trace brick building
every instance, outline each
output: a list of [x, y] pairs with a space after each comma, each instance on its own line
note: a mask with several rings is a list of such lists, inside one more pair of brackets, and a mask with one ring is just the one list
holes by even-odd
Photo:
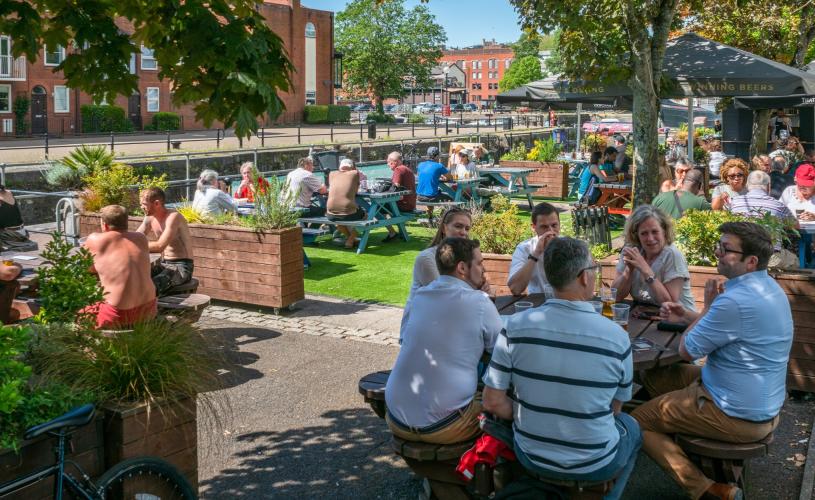
[[[30, 110], [26, 119], [30, 133], [71, 134], [81, 131], [80, 107], [92, 103], [94, 98], [78, 90], [67, 87], [61, 71], [53, 72], [72, 48], [55, 47], [43, 47], [36, 62], [32, 63], [24, 57], [14, 58], [10, 54], [13, 42], [7, 35], [0, 35], [0, 134], [11, 134], [15, 132], [14, 98], [27, 97], [31, 99]], [[300, 122], [306, 103], [329, 104], [333, 102], [334, 91], [333, 80], [333, 12], [304, 8], [299, 0], [265, 0], [257, 5], [270, 27], [282, 40], [294, 67], [291, 91], [280, 96], [287, 107], [277, 122]], [[151, 123], [153, 115], [160, 111], [171, 111], [181, 115], [183, 128], [189, 130], [205, 128], [203, 124], [195, 120], [191, 104], [178, 108], [171, 104], [172, 82], [158, 80], [159, 69], [150, 49], [142, 47], [139, 53], [133, 55], [130, 62], [130, 71], [139, 76], [138, 91], [129, 97], [118, 96], [113, 104], [123, 108], [137, 130]], [[133, 27], [126, 20], [118, 19], [117, 26], [125, 33], [133, 33]]]
[[493, 40], [484, 40], [481, 45], [460, 49], [456, 48], [444, 50], [439, 63], [456, 64], [465, 73], [467, 94], [467, 102], [474, 103], [480, 106], [492, 106], [498, 93], [498, 83], [503, 77], [504, 73], [509, 67], [513, 59], [513, 49], [508, 45], [497, 43]]

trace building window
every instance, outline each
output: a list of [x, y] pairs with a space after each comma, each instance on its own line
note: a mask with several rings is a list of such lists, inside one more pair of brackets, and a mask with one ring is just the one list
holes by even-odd
[[160, 107], [159, 102], [159, 87], [149, 87], [146, 89], [147, 109], [148, 112], [158, 112]]
[[476, 79], [477, 78], [477, 74], [478, 73], [474, 72], [472, 74], [472, 79]]
[[45, 58], [44, 62], [45, 66], [57, 66], [62, 63], [65, 58], [65, 48], [59, 45], [57, 45], [54, 51], [49, 51], [48, 45], [44, 47]]
[[508, 69], [510, 67], [512, 60], [510, 59], [506, 59], [504, 62], [505, 69]]
[[460, 69], [465, 70], [466, 68], [466, 62], [463, 60], [457, 60], [456, 63], [457, 67], [458, 65]]
[[54, 99], [54, 111], [57, 113], [66, 113], [70, 112], [70, 105], [68, 87], [58, 85], [54, 87], [54, 91], [53, 95]]
[[494, 69], [497, 67], [495, 59], [489, 59], [488, 64], [489, 69]]
[[132, 74], [136, 74], [136, 54], [132, 52], [129, 65], [129, 72]]
[[483, 78], [483, 74], [480, 72], [478, 72], [478, 74], [477, 79], [481, 79]]
[[141, 70], [158, 70], [157, 62], [154, 56], [154, 50], [143, 46], [141, 48]]
[[305, 36], [308, 38], [316, 38], [316, 29], [313, 23], [309, 22], [305, 24]]
[[6, 84], [4, 85], [0, 85], [0, 113], [11, 113], [11, 86]]

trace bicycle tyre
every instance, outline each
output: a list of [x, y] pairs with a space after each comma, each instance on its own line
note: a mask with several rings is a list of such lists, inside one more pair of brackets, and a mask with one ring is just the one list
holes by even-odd
[[97, 489], [102, 499], [129, 500], [137, 499], [184, 500], [194, 500], [198, 498], [187, 480], [174, 466], [162, 459], [155, 457], [135, 457], [118, 463], [105, 472], [97, 482]]

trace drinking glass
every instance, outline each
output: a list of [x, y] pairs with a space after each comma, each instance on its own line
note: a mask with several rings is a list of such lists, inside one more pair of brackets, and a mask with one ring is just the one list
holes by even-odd
[[613, 321], [618, 324], [624, 328], [627, 328], [629, 318], [630, 310], [630, 305], [621, 303], [616, 303], [611, 306], [612, 310], [613, 317]]
[[595, 301], [591, 301], [591, 303], [594, 308], [596, 313], [601, 314], [602, 314], [603, 309], [603, 305], [604, 305], [602, 301], [594, 300]]
[[517, 313], [522, 312], [533, 307], [533, 303], [528, 301], [520, 301], [515, 303], [515, 312]]
[[603, 315], [611, 319], [613, 315], [611, 307], [616, 300], [617, 292], [616, 288], [603, 287], [601, 290], [601, 299], [604, 305], [603, 310]]

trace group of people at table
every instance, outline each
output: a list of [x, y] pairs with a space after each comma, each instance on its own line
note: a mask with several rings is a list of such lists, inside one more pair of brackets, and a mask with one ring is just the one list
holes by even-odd
[[682, 253], [674, 246], [673, 219], [659, 208], [644, 204], [633, 211], [625, 226], [625, 240], [611, 288], [616, 289], [616, 299], [659, 306], [662, 319], [689, 325], [678, 344], [682, 363], [642, 371], [640, 380], [651, 399], [627, 414], [621, 410], [624, 402], [631, 400], [634, 375], [630, 337], [624, 328], [596, 311], [591, 303], [600, 270], [584, 241], [561, 236], [558, 210], [549, 203], [539, 203], [530, 214], [533, 237], [517, 245], [507, 283], [513, 293], [540, 293], [550, 286], [554, 294], [540, 306], [502, 317], [485, 291], [489, 290], [478, 240], [467, 239], [472, 220], [469, 211], [454, 207], [444, 213], [432, 245], [417, 256], [400, 332], [401, 349], [386, 385], [387, 424], [394, 436], [410, 441], [453, 445], [480, 436], [479, 417], [482, 411], [513, 423], [513, 453], [531, 476], [546, 480], [615, 481], [606, 498], [621, 498], [641, 448], [652, 458], [693, 498], [741, 498], [738, 486], [713, 482], [697, 467], [671, 437], [677, 432], [729, 442], [756, 442], [768, 436], [778, 424], [785, 395], [785, 377], [793, 335], [793, 320], [786, 294], [766, 270], [775, 245], [765, 228], [750, 222], [728, 222], [719, 227], [721, 235], [716, 251], [719, 273], [729, 279], [723, 283], [713, 280], [706, 283], [703, 310], [697, 310], [691, 293], [689, 268]]

